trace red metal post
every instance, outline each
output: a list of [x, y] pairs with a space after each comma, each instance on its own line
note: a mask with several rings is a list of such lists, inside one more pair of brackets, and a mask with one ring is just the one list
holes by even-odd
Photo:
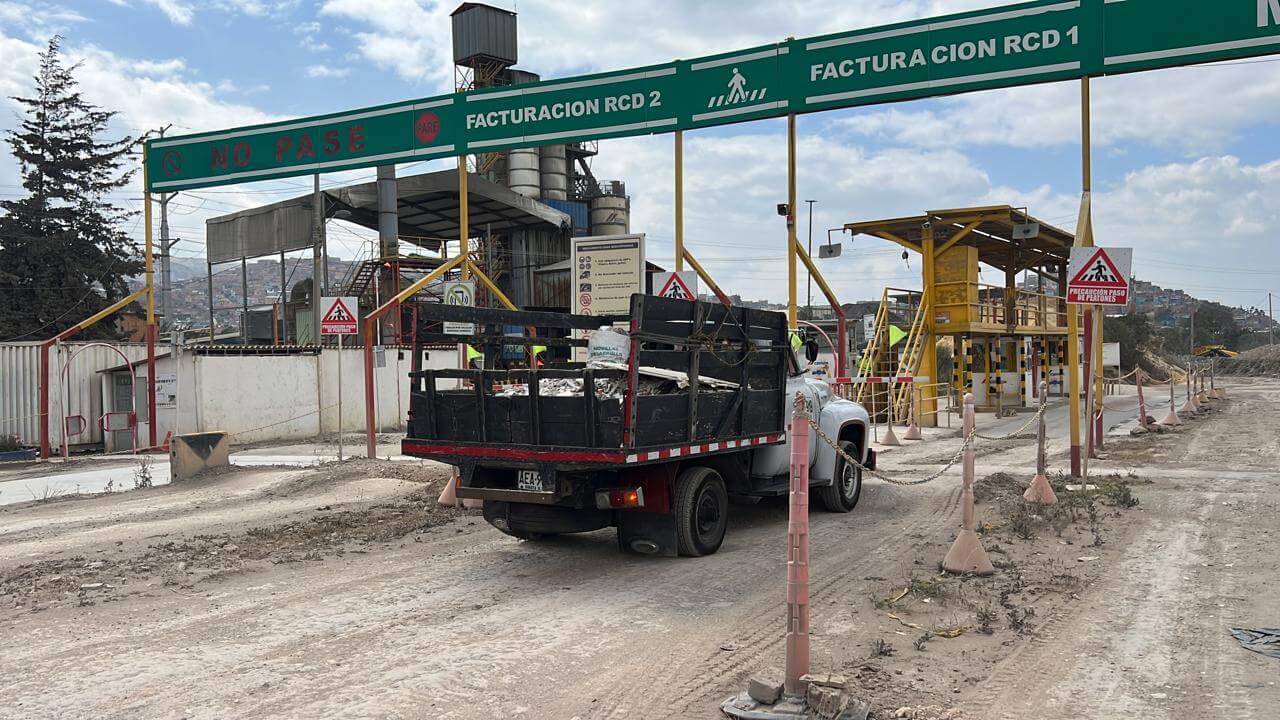
[[803, 394], [797, 392], [790, 432], [790, 499], [788, 533], [787, 589], [787, 623], [785, 657], [785, 693], [792, 695], [803, 695], [806, 689], [800, 679], [810, 671], [809, 614], [809, 438], [810, 428]]
[[1083, 413], [1085, 421], [1085, 453], [1087, 458], [1096, 459], [1094, 410], [1093, 405], [1094, 401], [1093, 362], [1093, 309], [1089, 307], [1084, 310], [1083, 335], [1084, 348], [1083, 367], [1083, 386], [1084, 390], [1083, 407]]
[[373, 374], [374, 370], [373, 361], [374, 329], [381, 315], [377, 310], [366, 317], [364, 324], [364, 368], [365, 404], [367, 443], [367, 458], [376, 459], [376, 433], [374, 383]]
[[50, 360], [49, 349], [54, 341], [50, 340], [40, 345], [39, 366], [40, 374], [39, 389], [40, 437], [40, 459], [46, 459], [50, 457], [50, 436], [48, 424], [49, 406], [49, 364]]
[[837, 318], [837, 340], [839, 347], [836, 354], [839, 371], [835, 377], [846, 377], [850, 375], [850, 370], [847, 365], [847, 353], [848, 345], [846, 317], [842, 307], [832, 302], [832, 306]]

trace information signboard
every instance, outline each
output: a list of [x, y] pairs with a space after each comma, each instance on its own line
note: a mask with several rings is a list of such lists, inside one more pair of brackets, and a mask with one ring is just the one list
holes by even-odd
[[[443, 293], [444, 303], [449, 305], [471, 307], [475, 307], [476, 284], [474, 280], [453, 280], [443, 283]], [[444, 322], [443, 327], [444, 334], [471, 335], [475, 333], [475, 324], [462, 322]]]
[[651, 134], [802, 113], [1077, 78], [1147, 70], [1280, 52], [1280, 0], [1042, 0], [805, 39], [790, 40], [711, 56], [613, 72], [458, 93], [314, 117], [199, 134], [149, 139], [146, 144], [147, 186], [150, 191], [169, 191], [575, 141]]
[[[631, 295], [644, 292], [644, 234], [573, 238], [570, 269], [570, 283], [571, 305], [575, 315], [627, 315], [630, 311]], [[575, 348], [575, 356], [580, 360], [585, 359], [585, 348]], [[578, 337], [589, 338], [590, 332], [576, 331]]]

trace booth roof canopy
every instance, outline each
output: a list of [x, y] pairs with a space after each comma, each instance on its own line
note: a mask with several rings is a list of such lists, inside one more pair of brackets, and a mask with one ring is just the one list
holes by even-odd
[[[216, 263], [304, 249], [313, 246], [313, 196], [309, 194], [267, 205], [209, 219], [206, 225], [209, 262]], [[397, 205], [400, 240], [438, 252], [441, 242], [459, 239], [460, 208], [457, 170], [437, 172], [397, 178]], [[473, 237], [489, 231], [496, 234], [524, 229], [568, 233], [572, 219], [566, 214], [473, 174], [468, 175], [469, 229]], [[335, 217], [375, 230], [378, 226], [377, 181], [324, 189], [326, 220]]]
[[[933, 223], [935, 247], [943, 247], [949, 239], [971, 228], [956, 244], [964, 246], [972, 246], [978, 249], [980, 262], [1002, 269], [1007, 269], [1011, 250], [1018, 251], [1018, 265], [1024, 268], [1067, 262], [1074, 239], [1073, 234], [1037, 219], [1021, 209], [1006, 205], [931, 211], [916, 216], [845, 224], [844, 228], [855, 235], [864, 234], [892, 241], [920, 253], [924, 223]], [[1038, 232], [1034, 237], [1023, 239], [1015, 237], [1015, 227], [1029, 224], [1038, 224]]]

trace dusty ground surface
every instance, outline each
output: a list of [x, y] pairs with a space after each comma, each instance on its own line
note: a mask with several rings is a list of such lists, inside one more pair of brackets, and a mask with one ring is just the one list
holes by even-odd
[[[711, 558], [667, 560], [620, 555], [609, 531], [530, 544], [502, 536], [473, 514], [437, 509], [431, 502], [445, 476], [440, 466], [364, 461], [306, 469], [243, 469], [177, 486], [0, 508], [0, 717], [9, 718], [716, 718], [719, 701], [742, 689], [751, 674], [782, 668], [786, 504], [735, 506], [725, 547]], [[1273, 719], [1280, 704], [1280, 661], [1245, 651], [1229, 635], [1230, 626], [1280, 626], [1276, 487], [1280, 480], [1280, 382], [1234, 379], [1228, 400], [1173, 433], [1111, 439], [1095, 467], [1099, 492], [1091, 501], [1060, 488], [1063, 503], [1051, 510], [1027, 509], [1018, 497], [1034, 466], [1031, 442], [982, 442], [977, 506], [985, 545], [998, 569], [992, 578], [941, 576], [937, 569], [959, 522], [957, 471], [924, 486], [904, 487], [869, 479], [854, 514], [812, 513], [813, 669], [845, 676], [850, 692], [870, 700], [878, 719], [910, 706], [919, 717], [1152, 719], [1204, 717]], [[934, 432], [930, 441], [884, 454], [883, 468], [916, 477], [952, 455], [959, 441]], [[1061, 411], [1051, 415], [1052, 466], [1061, 471], [1067, 457]], [[1012, 432], [1026, 417], [991, 424], [984, 433]], [[1132, 398], [1115, 398], [1116, 415], [1132, 414]]]

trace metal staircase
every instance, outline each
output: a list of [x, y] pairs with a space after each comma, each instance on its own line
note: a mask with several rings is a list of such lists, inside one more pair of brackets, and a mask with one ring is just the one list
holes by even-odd
[[[877, 377], [915, 375], [918, 371], [923, 357], [925, 341], [924, 324], [930, 305], [919, 291], [885, 288], [875, 319], [872, 333], [857, 366], [857, 375], [861, 377]], [[894, 386], [891, 399], [889, 385], [863, 383], [856, 386], [853, 399], [879, 415], [893, 402], [895, 417], [906, 417], [911, 395], [910, 385]], [[900, 334], [904, 325], [908, 327], [904, 336]]]

